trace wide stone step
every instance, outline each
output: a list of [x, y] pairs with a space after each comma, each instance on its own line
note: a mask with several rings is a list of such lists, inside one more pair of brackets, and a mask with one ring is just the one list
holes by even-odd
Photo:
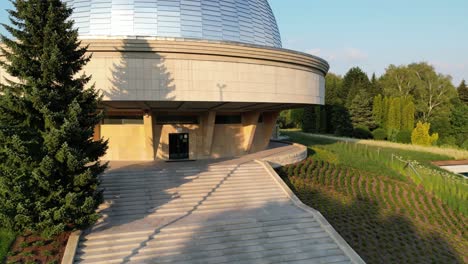
[[225, 171], [195, 172], [176, 173], [168, 172], [161, 172], [150, 174], [137, 174], [107, 175], [105, 176], [101, 175], [100, 179], [104, 181], [120, 180], [145, 179], [188, 179], [204, 177], [218, 177], [224, 175], [242, 175], [251, 174], [253, 175], [265, 173], [265, 171], [261, 169], [250, 169], [248, 170]]
[[[173, 196], [173, 197], [154, 198], [144, 199], [135, 199], [131, 200], [119, 199], [112, 199], [101, 205], [99, 208], [102, 209], [106, 208], [110, 206], [135, 206], [142, 205], [155, 206], [159, 206], [167, 204], [186, 203], [195, 203], [199, 202], [207, 197], [207, 193], [201, 193], [197, 196], [194, 196], [186, 198], [178, 197]], [[282, 198], [285, 197], [285, 193], [279, 192], [255, 193], [241, 194], [237, 193], [231, 194], [227, 194], [223, 196], [216, 196], [218, 200], [234, 199], [238, 200], [251, 199], [256, 199], [262, 197], [266, 199]]]
[[154, 253], [149, 250], [141, 250], [137, 256], [129, 258], [134, 261], [145, 260], [150, 260], [159, 263], [165, 263], [202, 261], [206, 261], [205, 263], [217, 263], [224, 258], [231, 260], [229, 262], [248, 260], [254, 258], [266, 258], [274, 256], [279, 256], [290, 253], [291, 254], [306, 252], [310, 254], [309, 257], [326, 256], [330, 254], [342, 254], [335, 243], [318, 244], [308, 243], [306, 242], [300, 243], [294, 243], [284, 245], [283, 243], [269, 244], [267, 243], [263, 245], [233, 247], [222, 250], [205, 250], [201, 248], [190, 251], [191, 250], [184, 251], [184, 250], [172, 252], [165, 254]]
[[160, 191], [155, 190], [151, 190], [144, 192], [132, 192], [116, 194], [108, 194], [104, 193], [104, 199], [106, 200], [110, 199], [111, 200], [117, 199], [128, 198], [140, 197], [145, 199], [150, 198], [157, 198], [180, 197], [197, 197], [201, 195], [206, 195], [210, 192], [212, 196], [217, 195], [223, 195], [236, 193], [243, 194], [255, 193], [256, 191], [261, 192], [274, 191], [279, 192], [283, 192], [278, 186], [273, 184], [261, 186], [262, 187], [247, 185], [227, 186], [214, 189], [213, 187], [211, 188], [181, 189], [162, 190]]
[[271, 193], [263, 194], [261, 193], [255, 196], [245, 196], [240, 199], [240, 197], [235, 195], [214, 199], [209, 196], [207, 197], [200, 197], [196, 199], [172, 199], [152, 201], [144, 200], [128, 202], [121, 202], [117, 201], [110, 203], [103, 204], [97, 209], [102, 210], [125, 210], [134, 208], [138, 208], [155, 209], [167, 207], [173, 207], [194, 206], [204, 204], [213, 204], [234, 203], [238, 202], [245, 203], [257, 201], [271, 201], [289, 199], [284, 195], [280, 193], [269, 194]]
[[[144, 208], [128, 209], [124, 211], [122, 210], [117, 210], [113, 211], [111, 210], [102, 212], [103, 216], [111, 217], [115, 217], [128, 216], [135, 218], [136, 216], [145, 217], [156, 217], [172, 215], [177, 215], [191, 213], [219, 212], [223, 212], [236, 209], [251, 208], [255, 208], [269, 203], [269, 201], [259, 200], [261, 201], [252, 201], [247, 203], [237, 202], [233, 203], [213, 204], [214, 205], [206, 204], [202, 204], [198, 206], [190, 206], [178, 208], [162, 208], [154, 210], [147, 210]], [[283, 201], [276, 201], [275, 204], [280, 205], [290, 205], [291, 203], [288, 198]]]
[[[163, 202], [159, 201], [152, 202], [146, 202], [142, 200], [138, 203], [131, 202], [130, 204], [126, 203], [113, 202], [115, 203], [104, 204], [100, 207], [98, 213], [107, 210], [119, 210], [146, 209], [155, 209], [167, 207], [192, 206], [196, 206], [209, 204], [240, 203], [244, 203], [246, 204], [250, 202], [263, 201], [274, 203], [276, 198], [278, 201], [282, 201], [288, 197], [280, 193], [272, 192], [265, 192], [249, 196], [240, 196], [236, 198], [235, 196], [211, 197], [213, 196], [205, 197], [201, 197], [196, 200], [187, 201], [181, 200], [182, 201], [175, 200]], [[238, 198], [243, 197], [243, 200]]]
[[117, 181], [111, 184], [101, 184], [100, 188], [111, 191], [126, 190], [137, 188], [148, 189], [152, 188], [156, 188], [161, 189], [171, 187], [183, 187], [188, 185], [192, 186], [203, 185], [212, 185], [234, 183], [251, 183], [249, 184], [257, 183], [259, 184], [264, 183], [271, 182], [271, 178], [267, 176], [255, 176], [251, 177], [236, 177], [213, 179], [204, 179], [202, 178], [191, 181], [175, 181], [177, 180], [162, 182], [158, 182], [150, 180], [138, 182], [134, 182], [130, 181], [128, 183], [122, 182]]
[[180, 243], [165, 246], [160, 243], [151, 243], [151, 241], [125, 248], [120, 247], [103, 249], [96, 251], [83, 249], [79, 249], [77, 253], [77, 258], [83, 259], [97, 259], [111, 257], [124, 257], [129, 255], [133, 252], [138, 251], [139, 255], [146, 255], [164, 257], [187, 254], [189, 252], [197, 252], [190, 254], [190, 258], [213, 256], [218, 256], [221, 254], [227, 254], [247, 252], [252, 251], [271, 250], [276, 248], [297, 247], [301, 247], [320, 244], [321, 245], [332, 245], [334, 249], [337, 247], [330, 238], [324, 238], [311, 241], [308, 239], [298, 239], [285, 242], [283, 241], [266, 241], [266, 239], [250, 240], [247, 241], [218, 244], [204, 245], [202, 248], [195, 243], [190, 244]]
[[[120, 195], [108, 195], [104, 194], [104, 200], [111, 202], [115, 202], [126, 201], [126, 202], [147, 200], [151, 202], [152, 201], [156, 201], [172, 199], [189, 199], [193, 198], [206, 197], [208, 193], [206, 192], [188, 192], [180, 193], [176, 192], [170, 193], [159, 193], [140, 193]], [[241, 190], [232, 190], [220, 192], [216, 192], [210, 193], [210, 197], [217, 197], [221, 198], [226, 196], [230, 196], [237, 195], [241, 198], [247, 196], [258, 194], [283, 194], [283, 191], [279, 190], [276, 186], [273, 188], [258, 189], [252, 188], [245, 188]]]
[[159, 169], [137, 170], [117, 170], [119, 169], [108, 171], [101, 175], [105, 177], [109, 176], [136, 175], [141, 175], [145, 176], [147, 175], [168, 174], [175, 174], [198, 173], [208, 173], [212, 172], [219, 173], [226, 173], [234, 171], [243, 171], [256, 170], [260, 170], [263, 168], [258, 165], [248, 165], [250, 166], [232, 167], [210, 167], [206, 169], [200, 168], [192, 168], [170, 169]]
[[[156, 233], [152, 232], [140, 233], [137, 232], [131, 236], [117, 236], [108, 238], [106, 243], [93, 243], [96, 239], [88, 240], [88, 237], [82, 241], [90, 241], [88, 244], [82, 243], [77, 253], [83, 254], [87, 253], [93, 255], [109, 253], [111, 251], [121, 251], [125, 250], [130, 251], [144, 244], [147, 248], [152, 247], [159, 251], [165, 251], [169, 250], [173, 251], [182, 247], [186, 248], [197, 247], [203, 244], [204, 250], [219, 250], [240, 245], [238, 241], [226, 242], [221, 244], [217, 243], [211, 243], [207, 238], [225, 237], [230, 234], [234, 240], [234, 235], [240, 235], [246, 232], [254, 233], [255, 231], [260, 232], [257, 227], [247, 226], [241, 229], [206, 231], [208, 230], [197, 230], [197, 237], [190, 237], [191, 233], [165, 234], [164, 232]], [[262, 232], [288, 230], [293, 228], [282, 225], [264, 227]], [[303, 229], [312, 228], [319, 228], [318, 223], [312, 222], [295, 224], [294, 228], [299, 228]], [[261, 245], [265, 243], [262, 239], [254, 239], [242, 242], [242, 245]], [[318, 243], [319, 240], [323, 242], [323, 239], [313, 240], [308, 243]], [[197, 240], [190, 240], [190, 238], [196, 238]], [[325, 238], [331, 241], [333, 241], [329, 238]], [[289, 241], [297, 241], [293, 239]], [[246, 230], [245, 232], [241, 230]]]
[[[193, 232], [179, 232], [175, 233], [169, 232], [163, 232], [151, 233], [136, 232], [131, 235], [107, 236], [107, 242], [103, 242], [103, 238], [99, 239], [95, 237], [94, 239], [86, 238], [80, 244], [80, 256], [87, 252], [94, 252], [94, 254], [89, 254], [82, 258], [94, 258], [101, 254], [120, 254], [117, 252], [110, 252], [109, 246], [115, 246], [119, 242], [126, 242], [131, 247], [136, 245], [130, 242], [144, 242], [149, 247], [155, 247], [155, 250], [159, 250], [165, 241], [172, 242], [172, 245], [166, 243], [165, 247], [177, 245], [176, 241], [180, 243], [181, 239], [185, 239], [186, 247], [193, 246], [213, 247], [213, 250], [218, 249], [221, 241], [223, 245], [230, 242], [237, 243], [248, 240], [269, 239], [273, 242], [284, 242], [284, 240], [276, 241], [274, 237], [288, 237], [307, 234], [324, 232], [317, 223], [312, 221], [303, 223], [275, 225], [255, 227], [256, 226], [244, 226], [246, 227], [236, 226], [240, 229], [222, 230], [213, 229], [208, 231], [203, 229]], [[94, 249], [88, 251], [82, 246], [91, 247]], [[255, 245], [261, 242], [257, 241], [249, 244]], [[297, 239], [305, 238], [300, 236]]]
[[306, 239], [286, 242], [280, 241], [275, 241], [271, 242], [265, 239], [258, 241], [256, 245], [252, 245], [236, 244], [235, 246], [223, 249], [216, 249], [206, 250], [205, 247], [174, 250], [167, 249], [165, 250], [160, 250], [157, 248], [143, 247], [137, 248], [132, 251], [126, 252], [107, 253], [90, 257], [77, 256], [77, 259], [93, 262], [94, 261], [106, 261], [118, 258], [128, 258], [132, 261], [140, 261], [144, 260], [156, 263], [171, 263], [176, 262], [203, 263], [197, 261], [206, 261], [206, 263], [216, 263], [222, 260], [222, 257], [226, 257], [231, 262], [239, 261], [258, 258], [265, 258], [303, 252], [314, 253], [313, 255], [308, 255], [308, 257], [319, 257], [334, 254], [338, 255], [342, 253], [332, 241], [317, 241], [318, 243], [311, 242]]
[[[265, 227], [288, 225], [290, 226], [307, 223], [313, 223], [318, 224], [312, 216], [308, 214], [298, 214], [296, 215], [289, 215], [279, 216], [272, 218], [263, 218], [257, 219], [247, 218], [218, 221], [212, 222], [214, 221], [203, 222], [198, 224], [182, 225], [173, 225], [158, 229], [158, 233], [163, 234], [165, 237], [182, 233], [187, 234], [191, 234], [196, 230], [200, 233], [206, 233], [222, 231], [236, 230], [248, 228]], [[99, 240], [106, 239], [114, 240], [118, 238], [140, 236], [144, 236], [153, 233], [155, 229], [146, 229], [128, 232], [129, 231], [120, 231], [117, 227], [116, 229], [102, 232], [88, 234], [80, 239], [89, 241], [91, 240], [99, 242]]]

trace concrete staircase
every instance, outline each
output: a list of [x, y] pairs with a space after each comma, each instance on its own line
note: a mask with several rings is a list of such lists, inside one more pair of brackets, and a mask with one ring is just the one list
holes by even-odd
[[311, 214], [297, 208], [274, 180], [262, 166], [254, 162], [244, 164], [228, 165], [202, 165], [185, 167], [175, 164], [162, 169], [138, 170], [122, 169], [103, 174], [101, 186], [105, 189], [104, 195], [106, 202], [100, 208], [103, 217], [95, 226], [81, 237], [75, 258], [76, 263], [259, 263], [351, 263], [349, 259]]

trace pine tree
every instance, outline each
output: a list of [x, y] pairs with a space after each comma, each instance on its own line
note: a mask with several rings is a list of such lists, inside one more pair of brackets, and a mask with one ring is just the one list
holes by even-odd
[[309, 106], [304, 108], [304, 113], [303, 117], [302, 130], [305, 132], [314, 133], [318, 132], [317, 124], [317, 120], [316, 107], [314, 106]]
[[80, 46], [77, 30], [73, 29], [73, 22], [69, 20], [72, 10], [59, 0], [18, 0], [13, 2], [15, 10], [9, 12], [12, 26], [3, 25], [14, 38], [1, 36], [1, 40], [7, 47], [0, 51], [5, 54], [6, 62], [0, 64], [10, 76], [15, 77], [18, 81], [9, 81], [0, 88], [0, 225], [6, 225], [19, 232], [26, 230], [40, 233], [45, 236], [55, 235], [67, 229], [82, 228], [88, 226], [98, 219], [95, 210], [102, 200], [102, 194], [98, 189], [98, 175], [105, 170], [107, 164], [101, 164], [98, 159], [106, 152], [107, 142], [101, 140], [93, 141], [94, 127], [102, 120], [102, 115], [98, 113], [99, 96], [94, 87], [84, 88], [90, 79], [86, 76], [75, 77], [89, 60], [86, 48]]
[[361, 90], [355, 97], [350, 105], [349, 110], [351, 117], [352, 122], [354, 127], [364, 127], [369, 129], [373, 129], [377, 126], [374, 121], [372, 107], [372, 99], [365, 91]]
[[346, 136], [351, 137], [353, 133], [353, 127], [348, 109], [343, 106], [336, 105], [332, 107], [331, 121], [334, 126], [334, 134], [340, 136]]
[[373, 98], [378, 95], [380, 95], [384, 92], [383, 91], [378, 79], [377, 78], [375, 73], [373, 73], [370, 82], [370, 94]]
[[351, 104], [355, 96], [362, 90], [368, 94], [372, 94], [370, 90], [371, 86], [369, 79], [366, 73], [365, 73], [358, 67], [354, 67], [349, 70], [346, 74], [343, 79], [342, 90], [340, 94], [345, 105], [349, 107]]
[[468, 86], [466, 84], [465, 80], [462, 80], [462, 81], [457, 90], [458, 90], [458, 94], [460, 99], [463, 103], [468, 104]]

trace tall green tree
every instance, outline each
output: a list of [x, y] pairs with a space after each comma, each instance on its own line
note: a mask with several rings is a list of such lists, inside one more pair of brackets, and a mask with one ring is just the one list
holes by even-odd
[[374, 122], [372, 104], [372, 97], [363, 90], [361, 90], [354, 98], [349, 108], [349, 110], [351, 117], [352, 123], [354, 127], [365, 127], [369, 129], [372, 129], [376, 128], [376, 123]]
[[465, 80], [462, 80], [462, 81], [458, 87], [458, 89], [457, 90], [459, 99], [465, 104], [468, 104], [468, 86], [466, 84]]
[[373, 102], [373, 119], [377, 126], [382, 127], [383, 127], [384, 118], [384, 114], [385, 110], [383, 104], [383, 98], [381, 94], [380, 94], [376, 96], [375, 95]]
[[468, 104], [461, 103], [461, 100], [454, 100], [456, 101], [452, 104], [452, 108], [450, 118], [450, 127], [449, 132], [450, 130], [451, 135], [455, 140], [455, 145], [462, 146], [465, 141], [468, 141]]
[[343, 103], [343, 98], [339, 95], [342, 90], [342, 86], [343, 80], [341, 76], [333, 74], [334, 73], [328, 73], [326, 77], [325, 101], [326, 105], [342, 105]]
[[400, 66], [390, 65], [386, 70], [380, 80], [380, 83], [382, 86], [383, 93], [387, 96], [391, 96], [406, 97], [415, 93], [416, 87], [415, 78], [414, 74], [409, 70], [407, 66]]
[[382, 87], [379, 80], [377, 78], [375, 73], [373, 73], [370, 82], [370, 96], [373, 98], [378, 95], [379, 95], [383, 93]]
[[73, 23], [69, 18], [72, 12], [61, 0], [17, 0], [13, 2], [14, 10], [9, 11], [12, 26], [3, 25], [13, 37], [0, 36], [6, 48], [1, 50], [7, 61], [0, 64], [12, 78], [0, 88], [0, 223], [9, 226], [17, 231], [29, 230], [41, 233], [45, 236], [55, 235], [67, 229], [87, 227], [99, 218], [95, 211], [101, 201], [102, 195], [98, 188], [98, 175], [105, 170], [107, 164], [101, 164], [98, 159], [106, 152], [107, 142], [101, 140], [93, 141], [94, 127], [101, 122], [102, 115], [98, 113], [99, 96], [94, 87], [84, 88], [90, 79], [87, 75], [75, 77], [89, 60], [85, 49], [78, 40], [78, 32], [73, 27]]
[[398, 66], [390, 65], [381, 79], [381, 85], [386, 96], [397, 96], [405, 98], [411, 96], [413, 97], [416, 109], [417, 119], [425, 122], [429, 122], [437, 112], [446, 111], [450, 105], [450, 99], [456, 96], [456, 91], [451, 82], [451, 77], [436, 72], [433, 66], [423, 62], [424, 63], [415, 63], [405, 66]]
[[408, 131], [412, 131], [414, 127], [415, 123], [415, 106], [411, 97], [406, 97], [408, 98], [401, 98], [401, 103], [402, 101], [401, 108], [401, 130]]
[[333, 125], [332, 129], [334, 134], [340, 136], [344, 136], [351, 137], [353, 134], [353, 127], [351, 119], [349, 112], [347, 108], [343, 106], [335, 105], [332, 109], [331, 118], [331, 122]]
[[348, 108], [350, 106], [355, 96], [362, 90], [368, 94], [372, 94], [370, 91], [371, 85], [367, 74], [362, 71], [359, 67], [354, 67], [349, 70], [346, 74], [343, 79], [342, 90], [341, 88], [340, 95], [342, 100]]
[[431, 118], [438, 112], [445, 111], [445, 110], [449, 111], [450, 104], [450, 100], [456, 96], [456, 91], [451, 81], [451, 77], [436, 72], [433, 66], [426, 63], [415, 63], [408, 65], [408, 69], [414, 74], [416, 89], [413, 96], [415, 99], [417, 111], [420, 113], [420, 119], [424, 122], [432, 121]]
[[393, 140], [397, 133], [400, 131], [401, 127], [401, 111], [400, 98], [398, 97], [389, 98], [388, 118], [386, 123], [386, 127], [385, 128], [387, 132], [388, 138]]

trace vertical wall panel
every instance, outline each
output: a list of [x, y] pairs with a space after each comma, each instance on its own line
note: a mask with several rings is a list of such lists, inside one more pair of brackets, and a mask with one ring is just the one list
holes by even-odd
[[274, 15], [267, 0], [63, 0], [74, 9], [73, 18], [81, 36], [85, 37], [108, 36], [155, 36], [204, 39], [222, 41], [231, 41], [275, 47], [281, 47], [281, 38]]

